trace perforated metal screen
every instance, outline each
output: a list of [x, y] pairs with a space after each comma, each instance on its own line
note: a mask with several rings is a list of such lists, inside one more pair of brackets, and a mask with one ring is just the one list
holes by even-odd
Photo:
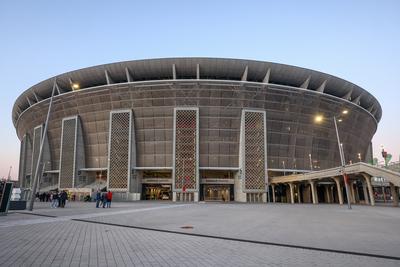
[[60, 163], [59, 184], [60, 188], [74, 188], [75, 170], [75, 159], [76, 141], [76, 137], [77, 117], [72, 117], [74, 118], [63, 119], [62, 131]]
[[130, 175], [130, 170], [131, 166], [130, 162], [131, 144], [131, 120], [132, 112], [130, 111], [112, 111], [110, 114], [110, 124], [109, 147], [109, 155], [108, 178], [108, 189], [128, 190]]
[[19, 179], [21, 186], [21, 187], [25, 187], [25, 171], [26, 157], [27, 139], [27, 135], [24, 135], [23, 139], [21, 141], [20, 153], [19, 170]]
[[265, 192], [266, 172], [266, 137], [265, 112], [257, 111], [249, 111], [245, 110], [242, 114], [242, 128], [243, 134], [242, 147], [243, 167], [242, 171], [243, 173], [244, 191], [249, 192]]
[[175, 109], [175, 123], [174, 154], [175, 161], [174, 166], [174, 189], [188, 191], [192, 190], [193, 191], [198, 190], [198, 138], [198, 109]]

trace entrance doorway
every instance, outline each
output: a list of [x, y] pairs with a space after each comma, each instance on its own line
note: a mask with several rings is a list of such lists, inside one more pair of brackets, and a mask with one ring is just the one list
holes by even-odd
[[143, 187], [143, 199], [146, 200], [171, 200], [171, 185], [167, 184], [144, 184]]
[[204, 201], [220, 201], [225, 202], [230, 201], [230, 196], [231, 190], [230, 185], [204, 185], [203, 187], [203, 191]]

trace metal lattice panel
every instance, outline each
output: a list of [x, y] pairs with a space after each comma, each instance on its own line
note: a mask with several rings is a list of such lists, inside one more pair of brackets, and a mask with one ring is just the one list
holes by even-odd
[[75, 116], [74, 118], [64, 119], [62, 127], [61, 150], [60, 161], [59, 186], [61, 188], [74, 188], [75, 170], [75, 161], [76, 139], [76, 132], [77, 120]]
[[198, 109], [176, 109], [175, 120], [175, 131], [174, 154], [175, 158], [174, 175], [175, 173], [174, 184], [175, 189], [181, 190], [183, 188], [194, 191], [199, 189], [197, 188], [198, 182], [198, 140]]
[[108, 189], [117, 189], [128, 190], [128, 182], [130, 178], [130, 157], [131, 149], [130, 150], [131, 143], [131, 111], [112, 111], [110, 114], [110, 126], [109, 149], [108, 183]]
[[243, 161], [244, 186], [244, 190], [248, 192], [265, 192], [266, 172], [265, 161], [266, 163], [266, 138], [265, 114], [264, 112], [250, 111], [243, 111], [244, 118], [242, 118], [244, 135], [243, 146], [243, 150], [244, 156]]
[[39, 154], [41, 138], [42, 138], [42, 125], [35, 127], [34, 131], [33, 140], [32, 152], [31, 177], [31, 181], [33, 181], [35, 175], [38, 158]]

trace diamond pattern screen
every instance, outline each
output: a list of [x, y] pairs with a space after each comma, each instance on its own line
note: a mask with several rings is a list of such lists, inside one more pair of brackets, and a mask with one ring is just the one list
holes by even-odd
[[128, 190], [128, 182], [130, 178], [130, 149], [131, 141], [130, 143], [131, 135], [131, 111], [125, 111], [123, 112], [110, 112], [110, 119], [111, 120], [110, 127], [109, 150], [108, 187], [110, 189], [117, 189]]
[[59, 178], [60, 188], [74, 188], [75, 170], [75, 165], [74, 167], [76, 144], [76, 133], [77, 121], [76, 117], [69, 119], [64, 119], [62, 129], [61, 151], [60, 164], [60, 169]]
[[248, 192], [265, 192], [265, 183], [266, 179], [265, 164], [266, 161], [265, 156], [266, 152], [265, 135], [265, 114], [261, 112], [244, 111], [244, 160], [244, 190]]
[[197, 133], [198, 129], [197, 120], [198, 115], [197, 110], [191, 110], [177, 109], [175, 119], [175, 142], [174, 146], [175, 162], [175, 189], [182, 190], [197, 190], [197, 181], [198, 177], [197, 159], [198, 155], [197, 146]]

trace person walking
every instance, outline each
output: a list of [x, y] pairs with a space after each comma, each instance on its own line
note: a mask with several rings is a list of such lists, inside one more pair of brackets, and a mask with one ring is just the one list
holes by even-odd
[[66, 200], [67, 196], [67, 193], [63, 190], [60, 194], [60, 207], [63, 208], [65, 207]]
[[55, 192], [52, 194], [52, 201], [51, 208], [57, 208], [58, 204], [58, 197], [59, 199], [58, 194], [59, 193]]
[[107, 198], [107, 194], [106, 192], [102, 192], [101, 195], [101, 200], [103, 209], [104, 208], [106, 207]]
[[95, 198], [96, 202], [96, 208], [99, 208], [100, 203], [101, 199], [101, 194], [99, 190], [97, 190]]
[[109, 191], [107, 193], [107, 208], [110, 208], [111, 206], [112, 197], [112, 193], [113, 192]]

